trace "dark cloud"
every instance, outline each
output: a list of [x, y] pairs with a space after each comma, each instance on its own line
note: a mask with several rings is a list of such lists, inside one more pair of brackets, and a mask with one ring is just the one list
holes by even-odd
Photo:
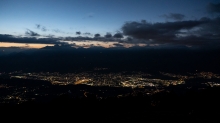
[[0, 40], [6, 40], [10, 38], [13, 38], [13, 36], [8, 34], [0, 34]]
[[32, 43], [47, 44], [60, 44], [59, 40], [61, 40], [61, 38], [51, 38], [53, 37], [49, 38], [38, 38], [38, 39], [35, 37], [16, 37], [12, 35], [2, 34], [0, 34], [0, 42], [6, 42], [21, 43]]
[[220, 13], [220, 3], [215, 4], [213, 3], [209, 3], [207, 7], [207, 11], [211, 13]]
[[174, 22], [154, 23], [143, 22], [126, 22], [122, 27], [123, 34], [129, 37], [132, 37], [128, 40], [125, 41], [133, 43], [136, 41], [136, 43], [155, 44], [160, 44], [160, 45], [164, 44], [175, 45], [181, 45], [199, 47], [210, 47], [208, 48], [215, 47], [220, 47], [220, 17], [212, 19], [208, 18], [202, 18], [199, 20], [178, 21]]
[[92, 40], [94, 38], [86, 37], [79, 36], [77, 37], [65, 37], [64, 40], [71, 41], [79, 41]]
[[94, 35], [94, 38], [99, 38], [101, 35], [97, 33], [97, 34]]
[[112, 38], [112, 34], [110, 33], [105, 33], [107, 34], [103, 37], [108, 38]]
[[206, 22], [200, 21], [196, 21], [196, 20], [194, 21], [188, 21], [174, 22], [156, 23], [151, 23], [135, 22], [129, 22], [125, 23], [122, 27], [123, 34], [129, 36], [139, 39], [146, 39], [144, 40], [163, 38], [161, 39], [168, 38], [174, 38], [176, 33], [180, 30], [183, 29], [192, 29], [192, 28]]
[[167, 19], [171, 19], [176, 21], [180, 21], [184, 19], [185, 17], [185, 15], [177, 13], [171, 13], [168, 15], [164, 14], [166, 15], [162, 15], [162, 17], [165, 17]]
[[75, 35], [80, 35], [82, 33], [79, 31], [75, 33], [77, 34]]
[[112, 37], [117, 38], [123, 38], [123, 34], [119, 32], [113, 35], [115, 36]]
[[127, 37], [126, 40], [129, 41], [133, 41], [133, 38], [129, 37]]
[[[66, 37], [62, 40], [71, 41], [97, 41], [98, 40], [104, 42], [106, 42], [117, 41], [113, 38], [102, 37], [98, 35], [95, 36], [97, 37], [89, 37], [85, 36], [71, 37]], [[117, 40], [118, 43], [120, 40]]]
[[26, 35], [31, 36], [41, 36], [39, 34], [28, 29], [27, 29], [25, 33]]

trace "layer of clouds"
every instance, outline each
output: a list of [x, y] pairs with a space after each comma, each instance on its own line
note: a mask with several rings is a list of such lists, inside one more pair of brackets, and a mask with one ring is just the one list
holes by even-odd
[[131, 22], [126, 22], [122, 27], [123, 34], [129, 36], [139, 39], [144, 39], [148, 40], [151, 39], [155, 39], [162, 38], [162, 39], [166, 38], [166, 39], [170, 38], [174, 38], [176, 33], [180, 30], [183, 29], [192, 29], [192, 28], [197, 26], [203, 23], [206, 23], [203, 21], [188, 21], [174, 22], [156, 23], [146, 23], [133, 21]]
[[149, 23], [145, 21], [138, 22], [134, 21], [130, 22], [126, 22], [122, 27], [123, 34], [130, 37], [134, 39], [138, 42], [143, 42], [143, 39], [144, 40], [146, 44], [159, 44], [180, 45], [191, 46], [200, 47], [204, 47], [215, 48], [220, 47], [220, 17], [214, 18], [213, 19], [204, 17], [199, 20], [177, 21], [173, 22], [155, 23]]
[[12, 35], [4, 34], [0, 34], [0, 42], [5, 42], [20, 43], [32, 43], [47, 44], [62, 44], [62, 43], [58, 41], [62, 39], [56, 38], [44, 38], [28, 37], [24, 37], [16, 36], [16, 37]]
[[89, 40], [93, 40], [93, 38], [89, 37], [85, 37], [80, 36], [76, 37], [64, 37], [63, 40], [68, 41], [82, 41]]

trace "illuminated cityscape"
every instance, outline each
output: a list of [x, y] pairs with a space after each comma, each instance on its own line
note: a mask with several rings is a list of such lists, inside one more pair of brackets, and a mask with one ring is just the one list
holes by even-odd
[[[198, 89], [204, 89], [208, 87], [213, 87], [220, 86], [220, 75], [210, 72], [186, 73], [189, 75], [179, 75], [170, 73], [160, 72], [160, 76], [153, 76], [152, 74], [141, 72], [132, 72], [130, 73], [125, 71], [118, 73], [102, 73], [87, 71], [89, 72], [73, 73], [60, 73], [56, 72], [50, 73], [51, 72], [29, 73], [25, 73], [16, 71], [16, 72], [5, 73], [1, 73], [1, 77], [5, 82], [1, 83], [0, 90], [5, 93], [1, 95], [0, 99], [2, 104], [7, 103], [14, 103], [18, 104], [24, 102], [38, 99], [49, 96], [54, 97], [64, 94], [69, 93], [75, 93], [73, 96], [83, 97], [88, 90], [87, 88], [76, 90], [80, 92], [77, 92], [73, 88], [73, 86], [83, 85], [87, 86], [96, 87], [102, 87], [125, 88], [129, 88], [134, 90], [142, 89], [141, 92], [146, 95], [157, 93], [163, 91], [167, 91], [166, 88], [172, 86], [178, 86], [185, 85], [189, 89], [193, 85], [186, 85], [189, 80], [202, 78], [203, 80], [198, 85]], [[104, 95], [106, 89], [98, 90], [103, 94], [96, 94], [96, 96], [102, 98], [107, 97], [108, 94]], [[121, 97], [123, 94], [125, 97], [126, 93], [124, 92], [116, 92], [115, 97]], [[57, 87], [64, 89], [59, 91], [52, 90]]]

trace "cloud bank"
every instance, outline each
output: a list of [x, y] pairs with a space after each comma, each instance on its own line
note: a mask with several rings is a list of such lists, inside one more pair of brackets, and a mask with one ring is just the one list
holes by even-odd
[[138, 22], [136, 21], [126, 22], [122, 27], [123, 34], [130, 37], [134, 39], [138, 42], [143, 42], [143, 41], [148, 44], [161, 44], [178, 45], [182, 45], [196, 47], [203, 47], [216, 48], [220, 47], [220, 17], [214, 18], [213, 19], [204, 17], [198, 20], [177, 21], [171, 22], [155, 23], [151, 23], [144, 21]]

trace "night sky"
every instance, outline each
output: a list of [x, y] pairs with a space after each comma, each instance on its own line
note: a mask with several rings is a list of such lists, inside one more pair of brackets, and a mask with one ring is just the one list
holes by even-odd
[[216, 49], [220, 48], [220, 2], [217, 0], [139, 0], [37, 0], [0, 0], [0, 47], [5, 49], [5, 47], [12, 48], [21, 48], [25, 49], [34, 48], [38, 48], [58, 46], [62, 46], [76, 48], [82, 47], [85, 48], [97, 47], [110, 48], [108, 47], [127, 48], [137, 47], [146, 48], [177, 48]]

